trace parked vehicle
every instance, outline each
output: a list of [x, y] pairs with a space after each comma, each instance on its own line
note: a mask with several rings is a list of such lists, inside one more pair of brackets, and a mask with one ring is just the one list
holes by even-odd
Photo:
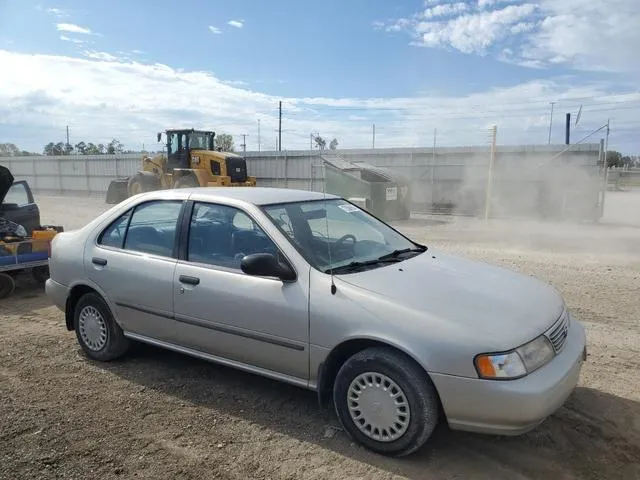
[[24, 180], [16, 181], [8, 168], [0, 164], [0, 218], [2, 218], [22, 226], [26, 231], [26, 235], [30, 236], [35, 228], [40, 227], [40, 212], [28, 182]]
[[346, 431], [367, 448], [388, 455], [408, 455], [425, 443], [440, 419], [453, 429], [511, 435], [529, 431], [560, 407], [575, 387], [585, 355], [585, 330], [567, 309], [559, 292], [541, 281], [511, 271], [438, 252], [408, 238], [365, 211], [339, 197], [315, 192], [259, 187], [199, 188], [157, 191], [136, 195], [111, 208], [81, 229], [58, 234], [53, 241], [47, 294], [66, 315], [66, 328], [74, 333], [88, 357], [106, 362], [123, 356], [133, 339], [286, 382], [316, 391], [321, 405], [332, 404]]
[[[166, 151], [153, 157], [145, 154], [142, 159], [142, 168], [134, 176], [121, 178], [111, 181], [108, 188], [106, 202], [115, 205], [129, 196], [158, 189], [185, 188], [200, 186], [205, 187], [223, 187], [256, 186], [256, 178], [247, 174], [247, 163], [244, 157], [232, 152], [223, 152], [215, 146], [215, 132], [190, 129], [171, 129], [165, 131]], [[157, 140], [161, 141], [162, 133], [157, 133]]]
[[12, 294], [15, 288], [15, 277], [24, 272], [29, 272], [38, 283], [44, 284], [48, 276], [48, 256], [51, 239], [59, 232], [64, 230], [62, 226], [40, 226], [40, 212], [27, 181], [16, 181], [8, 168], [0, 164], [0, 299], [5, 298]]

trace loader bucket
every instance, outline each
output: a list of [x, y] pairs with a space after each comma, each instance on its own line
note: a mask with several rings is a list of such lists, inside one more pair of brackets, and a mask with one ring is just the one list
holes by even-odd
[[129, 178], [120, 178], [110, 182], [108, 189], [106, 200], [106, 204], [116, 204], [128, 198], [128, 184]]

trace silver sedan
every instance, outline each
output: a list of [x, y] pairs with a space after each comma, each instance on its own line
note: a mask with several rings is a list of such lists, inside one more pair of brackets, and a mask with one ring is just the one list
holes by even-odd
[[46, 293], [66, 315], [66, 328], [74, 334], [88, 357], [106, 362], [123, 356], [132, 341], [140, 341], [315, 390], [321, 405], [332, 405], [345, 431], [372, 451], [397, 456], [410, 454], [425, 444], [439, 420], [458, 430], [513, 435], [532, 430], [563, 404], [576, 385], [586, 353], [584, 329], [567, 309], [560, 294], [547, 284], [522, 274], [442, 253], [413, 241], [343, 198], [314, 192], [283, 188], [201, 188], [158, 191], [136, 195], [115, 206], [80, 229], [57, 234], [53, 242]]

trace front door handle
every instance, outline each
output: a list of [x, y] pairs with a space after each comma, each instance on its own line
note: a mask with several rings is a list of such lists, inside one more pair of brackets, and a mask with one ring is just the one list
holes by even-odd
[[96, 265], [103, 266], [104, 266], [107, 264], [107, 260], [102, 258], [94, 257], [92, 259], [92, 263]]
[[180, 275], [178, 280], [182, 283], [192, 285], [197, 285], [200, 283], [200, 279], [196, 277], [184, 275]]

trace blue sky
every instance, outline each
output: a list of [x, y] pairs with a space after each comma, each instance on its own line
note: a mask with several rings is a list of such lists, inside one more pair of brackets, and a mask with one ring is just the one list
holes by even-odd
[[498, 143], [547, 143], [550, 101], [556, 101], [552, 143], [563, 143], [564, 113], [584, 109], [573, 136], [576, 140], [612, 119], [611, 145], [631, 153], [640, 153], [640, 67], [633, 44], [640, 45], [640, 16], [634, 0], [612, 0], [606, 8], [592, 0], [544, 0], [537, 2], [498, 0], [449, 1], [445, 0], [327, 0], [319, 4], [292, 0], [174, 1], [137, 2], [0, 0], [0, 60], [9, 73], [0, 75], [0, 140], [18, 143], [20, 147], [39, 151], [43, 144], [57, 139], [68, 123], [76, 140], [106, 142], [115, 136], [132, 148], [151, 140], [158, 129], [179, 125], [202, 127], [239, 136], [247, 132], [249, 149], [258, 148], [257, 121], [261, 120], [261, 148], [274, 148], [278, 101], [284, 101], [283, 148], [307, 148], [310, 131], [339, 140], [342, 147], [370, 146], [371, 124], [376, 123], [378, 146], [430, 146], [435, 128], [442, 145], [474, 145], [486, 142], [489, 125], [498, 124]]

